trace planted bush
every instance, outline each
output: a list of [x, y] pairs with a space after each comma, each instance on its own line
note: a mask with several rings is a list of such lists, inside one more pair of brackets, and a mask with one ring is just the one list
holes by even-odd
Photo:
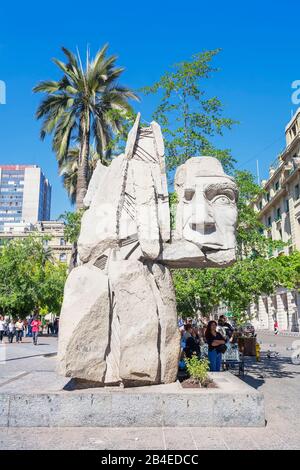
[[190, 377], [193, 381], [200, 384], [201, 385], [205, 384], [208, 380], [209, 362], [207, 359], [200, 359], [195, 355], [194, 355], [190, 358], [186, 358], [185, 361], [187, 370]]

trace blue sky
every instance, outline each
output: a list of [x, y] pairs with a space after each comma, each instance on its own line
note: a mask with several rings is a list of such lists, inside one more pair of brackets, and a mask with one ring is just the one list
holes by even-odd
[[[126, 67], [122, 82], [135, 89], [154, 82], [172, 64], [189, 58], [194, 53], [208, 49], [223, 48], [221, 53], [216, 59], [214, 64], [222, 69], [207, 84], [208, 95], [220, 97], [225, 107], [225, 115], [241, 122], [217, 141], [219, 146], [231, 148], [240, 168], [246, 168], [254, 172], [258, 158], [262, 178], [267, 175], [269, 165], [284, 146], [284, 127], [297, 107], [291, 100], [291, 83], [300, 78], [299, 4], [296, 0], [283, 2], [251, 0], [253, 2], [229, 1], [204, 2], [195, 0], [182, 2], [165, 0], [146, 2], [133, 0], [129, 2], [117, 0], [113, 2], [91, 1], [84, 3], [54, 0], [49, 3], [29, 1], [23, 4], [11, 2], [2, 3], [0, 9], [0, 80], [5, 81], [7, 89], [7, 104], [0, 106], [0, 163], [32, 163], [40, 165], [53, 185], [52, 218], [56, 217], [64, 211], [70, 209], [68, 199], [57, 174], [57, 166], [49, 138], [44, 143], [39, 140], [39, 123], [34, 120], [34, 114], [40, 98], [32, 94], [32, 88], [39, 80], [58, 78], [59, 74], [51, 61], [52, 57], [63, 58], [59, 48], [63, 45], [75, 51], [76, 45], [83, 52], [89, 43], [92, 54], [107, 41], [110, 45], [109, 52], [119, 55], [118, 63]], [[148, 122], [155, 105], [154, 99], [147, 97], [137, 107]]]

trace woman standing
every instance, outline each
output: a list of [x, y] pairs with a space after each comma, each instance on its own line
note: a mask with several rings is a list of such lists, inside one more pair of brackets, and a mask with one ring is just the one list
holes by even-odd
[[220, 372], [222, 359], [222, 352], [225, 352], [225, 348], [224, 346], [226, 342], [224, 338], [220, 333], [216, 331], [217, 327], [217, 323], [214, 321], [210, 321], [207, 326], [205, 334], [206, 341], [208, 344], [208, 357], [210, 364], [210, 372]]

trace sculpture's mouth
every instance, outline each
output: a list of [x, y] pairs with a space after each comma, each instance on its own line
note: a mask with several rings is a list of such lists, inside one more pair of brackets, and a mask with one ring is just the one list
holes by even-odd
[[228, 249], [223, 246], [224, 245], [204, 245], [206, 246], [201, 246], [201, 251], [202, 251], [204, 255], [206, 255], [210, 253], [224, 251]]
[[214, 234], [216, 231], [216, 227], [214, 223], [210, 224], [199, 224], [191, 223], [193, 224], [188, 224], [190, 225], [190, 229], [194, 232], [201, 234], [202, 236]]

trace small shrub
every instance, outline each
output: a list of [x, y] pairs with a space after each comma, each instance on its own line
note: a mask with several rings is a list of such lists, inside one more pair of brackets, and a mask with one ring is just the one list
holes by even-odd
[[199, 382], [201, 385], [203, 384], [207, 381], [208, 377], [209, 365], [209, 361], [206, 359], [200, 359], [195, 355], [194, 354], [191, 358], [187, 358], [185, 359], [187, 370], [192, 380]]

